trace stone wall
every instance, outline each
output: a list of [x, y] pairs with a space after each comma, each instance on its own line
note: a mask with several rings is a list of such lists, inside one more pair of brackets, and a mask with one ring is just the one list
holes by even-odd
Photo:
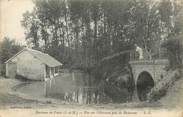
[[166, 59], [164, 60], [148, 61], [149, 60], [144, 61], [146, 60], [136, 61], [132, 61], [130, 62], [132, 69], [133, 74], [135, 82], [135, 84], [136, 84], [138, 77], [141, 73], [145, 71], [149, 73], [152, 77], [155, 83], [157, 83], [160, 79], [166, 75], [166, 71], [165, 68], [168, 63], [168, 62]]

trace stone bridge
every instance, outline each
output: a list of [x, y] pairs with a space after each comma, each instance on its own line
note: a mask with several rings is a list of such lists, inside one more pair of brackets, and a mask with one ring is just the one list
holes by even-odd
[[147, 98], [147, 93], [150, 92], [151, 88], [153, 88], [159, 80], [160, 81], [164, 76], [165, 78], [166, 72], [165, 68], [168, 64], [168, 60], [166, 59], [157, 59], [155, 60], [136, 60], [130, 61], [130, 63], [132, 70], [133, 76], [135, 83], [135, 87], [134, 96], [135, 100], [145, 101]]

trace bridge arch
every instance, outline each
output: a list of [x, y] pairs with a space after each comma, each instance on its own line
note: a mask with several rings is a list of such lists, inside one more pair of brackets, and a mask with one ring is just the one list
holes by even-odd
[[152, 87], [153, 88], [155, 84], [155, 82], [152, 75], [147, 71], [143, 71], [138, 75], [136, 84], [137, 92], [138, 97], [140, 101], [144, 101], [147, 100], [147, 95], [150, 91]]
[[[147, 97], [146, 94], [151, 90], [148, 90], [151, 87], [155, 86], [162, 78], [162, 77], [166, 76], [167, 72], [164, 68], [169, 64], [169, 63], [168, 59], [158, 59], [154, 60], [132, 60], [129, 62], [131, 66], [132, 70], [133, 77], [135, 82], [135, 88], [134, 92], [133, 99], [137, 101], [145, 101]], [[145, 81], [147, 83], [140, 83], [140, 81], [144, 81], [142, 80], [146, 78], [147, 82]], [[148, 86], [146, 87], [144, 86]], [[149, 88], [148, 87], [149, 86]]]

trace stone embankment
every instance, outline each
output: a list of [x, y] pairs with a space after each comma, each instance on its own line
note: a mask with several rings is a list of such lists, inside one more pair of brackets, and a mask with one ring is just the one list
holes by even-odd
[[[177, 103], [176, 104], [173, 102], [179, 102], [178, 100], [182, 99], [179, 97], [182, 97], [182, 93], [181, 93], [183, 89], [183, 80], [182, 76], [181, 71], [177, 69], [177, 70], [172, 71], [168, 71], [166, 76], [158, 82], [148, 95], [149, 102], [150, 101], [158, 101], [158, 100], [163, 104], [161, 105], [165, 105], [167, 107], [178, 106], [176, 105], [180, 103]], [[168, 105], [170, 106], [167, 106]]]

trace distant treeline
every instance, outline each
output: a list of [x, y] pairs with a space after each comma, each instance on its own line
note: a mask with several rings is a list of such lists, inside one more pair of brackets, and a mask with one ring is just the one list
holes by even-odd
[[[33, 0], [35, 5], [33, 11], [29, 12], [28, 11], [23, 14], [23, 20], [20, 22], [25, 29], [26, 38], [26, 42], [34, 48], [48, 53], [63, 63], [64, 63], [65, 67], [78, 68], [88, 70], [96, 66], [104, 58], [123, 51], [134, 50], [134, 44], [136, 44], [144, 49], [148, 55], [154, 55], [159, 53], [162, 44], [169, 52], [169, 58], [173, 61], [180, 61], [176, 64], [179, 64], [181, 60], [181, 45], [180, 43], [183, 37], [182, 34], [182, 29], [183, 25], [181, 21], [183, 20], [182, 15], [182, 0], [162, 0], [158, 1], [150, 0], [114, 0], [116, 1], [108, 0]], [[8, 58], [17, 52], [21, 47], [11, 40], [6, 38], [4, 42], [1, 42], [1, 64]], [[11, 49], [4, 46], [9, 46], [12, 45]], [[127, 53], [122, 56], [129, 56]]]
[[182, 30], [182, 13], [180, 12], [182, 9], [182, 4], [181, 0], [162, 0], [158, 1], [150, 0], [34, 0], [35, 5], [33, 11], [29, 12], [28, 11], [23, 14], [22, 26], [25, 28], [26, 40], [30, 45], [31, 43], [34, 48], [47, 52], [59, 60], [64, 63], [65, 66], [71, 66], [75, 68], [80, 68], [89, 69], [97, 65], [100, 60], [107, 56], [126, 50], [133, 49], [135, 43], [141, 47], [150, 55], [158, 53], [160, 46], [166, 40], [174, 38], [178, 36]]
[[0, 41], [0, 75], [5, 75], [5, 62], [10, 58], [13, 56], [23, 48], [23, 46], [15, 42], [16, 41], [7, 37], [5, 37], [1, 43]]

